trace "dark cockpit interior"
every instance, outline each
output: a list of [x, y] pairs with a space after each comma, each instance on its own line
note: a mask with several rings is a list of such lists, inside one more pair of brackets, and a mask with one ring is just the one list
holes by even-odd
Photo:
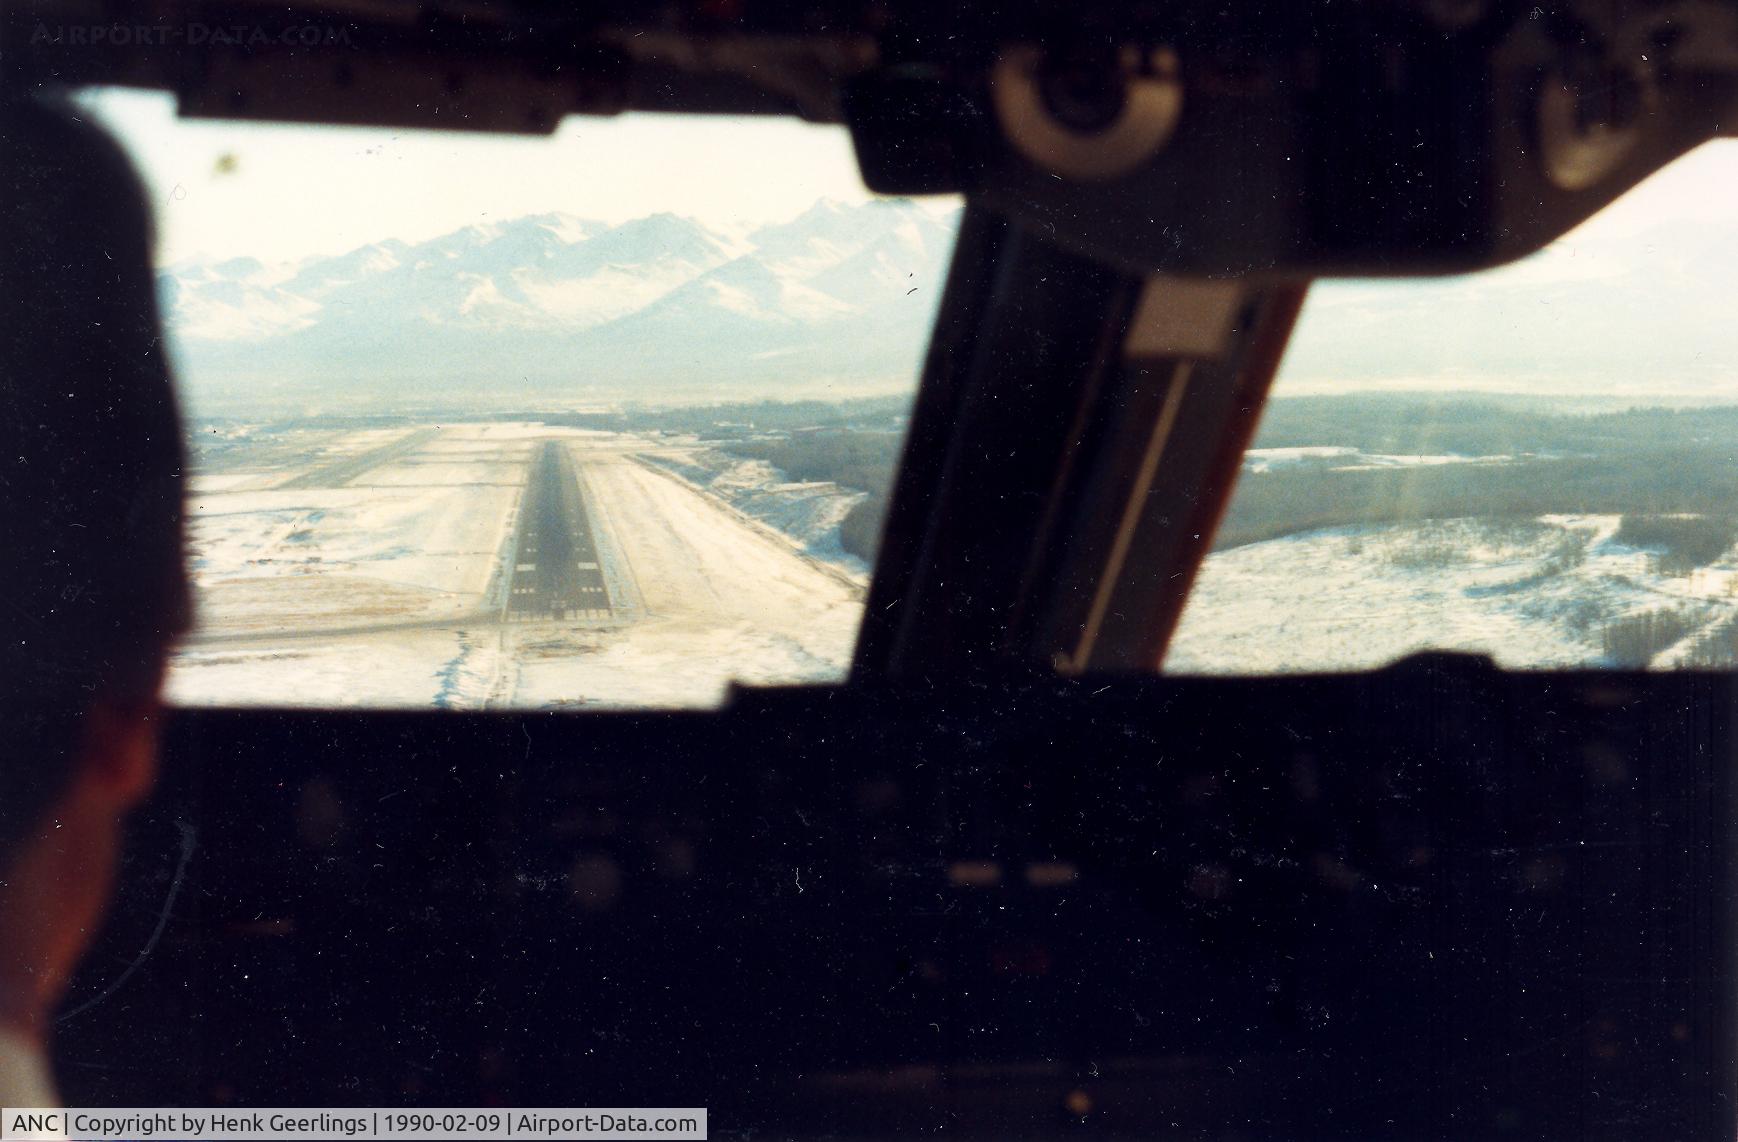
[[[0, 25], [0, 79], [9, 91], [154, 91], [184, 120], [442, 132], [455, 149], [643, 114], [790, 120], [842, 129], [869, 193], [961, 203], [848, 652], [834, 679], [739, 679], [716, 708], [584, 707], [345, 710], [339, 702], [178, 703], [168, 718], [159, 788], [135, 819], [112, 912], [55, 1025], [55, 1067], [68, 1106], [705, 1106], [714, 1138], [1730, 1139], [1738, 1125], [1737, 684], [1725, 662], [1657, 656], [1724, 621], [1720, 591], [1605, 633], [1602, 653], [1521, 665], [1426, 640], [1365, 669], [1160, 673], [1248, 460], [1306, 296], [1339, 280], [1432, 279], [1489, 270], [1549, 248], [1677, 158], [1738, 128], [1738, 8], [1722, 0], [1082, 0], [1072, 5], [718, 0], [624, 3], [169, 0], [16, 0]], [[584, 621], [635, 588], [656, 617], [655, 585], [610, 563], [610, 501], [653, 478], [527, 450], [550, 491], [539, 553], [516, 564], [579, 569], [538, 583]], [[1725, 547], [1681, 570], [1636, 539], [1636, 566], [1705, 584]], [[1287, 572], [1305, 598], [1356, 572], [1333, 560]], [[1308, 507], [1333, 528], [1336, 499], [1362, 472], [1328, 478]], [[1252, 615], [1241, 637], [1279, 644], [1295, 634]], [[1595, 472], [1585, 503], [1532, 511], [1607, 513]], [[1620, 653], [1618, 634], [1649, 638], [1649, 656]]]

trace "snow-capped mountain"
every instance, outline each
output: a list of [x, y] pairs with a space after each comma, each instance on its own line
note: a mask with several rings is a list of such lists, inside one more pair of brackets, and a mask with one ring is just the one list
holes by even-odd
[[193, 403], [214, 409], [256, 403], [327, 404], [353, 393], [458, 400], [506, 392], [543, 399], [651, 399], [678, 395], [736, 399], [833, 386], [889, 385], [914, 377], [943, 280], [955, 220], [902, 200], [849, 206], [824, 200], [797, 218], [738, 237], [672, 214], [657, 214], [613, 225], [553, 213], [470, 227], [414, 245], [393, 239], [289, 266], [268, 266], [250, 258], [177, 264], [161, 271], [160, 285], [176, 360]]

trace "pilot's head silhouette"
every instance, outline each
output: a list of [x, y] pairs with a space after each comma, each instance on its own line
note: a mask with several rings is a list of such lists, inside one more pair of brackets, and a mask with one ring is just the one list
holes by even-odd
[[[0, 98], [0, 509], [0, 1089], [29, 1072], [68, 977], [104, 910], [126, 813], [148, 792], [156, 773], [156, 713], [167, 651], [189, 617], [181, 522], [184, 453], [156, 302], [151, 261], [152, 226], [142, 186], [119, 147], [70, 104], [35, 98]], [[0, 1090], [0, 1102], [13, 1104], [38, 1090]]]

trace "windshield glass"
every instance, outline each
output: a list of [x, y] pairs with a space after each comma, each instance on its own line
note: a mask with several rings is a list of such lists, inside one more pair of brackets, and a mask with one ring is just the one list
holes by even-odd
[[179, 121], [166, 97], [106, 90], [83, 101], [130, 149], [157, 207], [161, 299], [194, 452], [188, 507], [199, 624], [173, 661], [168, 693], [177, 703], [435, 707], [708, 705], [732, 683], [816, 682], [844, 676], [920, 360], [951, 248], [957, 204], [875, 200], [860, 185], [844, 130], [781, 122], [634, 117], [566, 123], [551, 139]]
[[1738, 658], [1738, 328], [1729, 306], [1738, 282], [1738, 144], [1722, 141], [1687, 156], [1545, 251], [1504, 269], [1441, 281], [1328, 283], [1314, 286], [1213, 551], [1205, 561], [1165, 666], [1172, 672], [1262, 673], [1371, 667], [1423, 648], [1477, 651], [1508, 667], [1731, 667]]

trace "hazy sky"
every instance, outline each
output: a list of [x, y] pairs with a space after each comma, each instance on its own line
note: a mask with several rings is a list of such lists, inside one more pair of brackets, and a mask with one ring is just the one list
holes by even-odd
[[1738, 196], [1738, 140], [1719, 140], [1682, 158], [1540, 253], [1496, 270], [1446, 279], [1317, 283], [1312, 290], [1274, 391], [1279, 395], [1326, 394], [1353, 390], [1511, 392], [1590, 402], [1665, 403], [1738, 400]]
[[[86, 104], [119, 133], [144, 171], [160, 219], [160, 261], [251, 255], [268, 262], [347, 250], [387, 238], [422, 240], [474, 223], [557, 210], [610, 223], [662, 210], [688, 215], [725, 229], [793, 217], [821, 197], [866, 201], [844, 129], [779, 120], [636, 116], [609, 119], [571, 118], [550, 138], [175, 120], [169, 96], [112, 90], [87, 96]], [[1385, 389], [1516, 391], [1572, 398], [1738, 400], [1738, 139], [1709, 144], [1651, 179], [1581, 228], [1519, 264], [1480, 274], [1434, 281], [1318, 283], [1282, 369], [1280, 394]]]
[[611, 223], [666, 210], [722, 227], [790, 218], [823, 197], [855, 202], [872, 197], [859, 180], [846, 131], [789, 120], [628, 115], [612, 119], [569, 117], [551, 138], [175, 119], [173, 100], [166, 94], [113, 89], [85, 96], [83, 101], [122, 138], [147, 180], [160, 219], [159, 261], [167, 265], [195, 255], [251, 255], [268, 262], [343, 251], [391, 237], [415, 242], [471, 224], [555, 210]]

